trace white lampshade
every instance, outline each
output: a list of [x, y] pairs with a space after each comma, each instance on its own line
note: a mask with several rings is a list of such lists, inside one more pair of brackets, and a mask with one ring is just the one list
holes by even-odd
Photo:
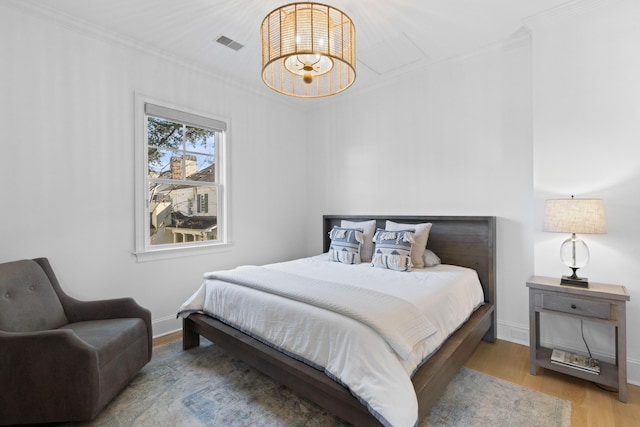
[[583, 234], [603, 234], [607, 232], [604, 210], [604, 205], [602, 199], [558, 199], [546, 200], [545, 207], [543, 231]]

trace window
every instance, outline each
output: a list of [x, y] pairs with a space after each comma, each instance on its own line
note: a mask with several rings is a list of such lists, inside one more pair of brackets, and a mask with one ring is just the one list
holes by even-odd
[[203, 213], [205, 214], [209, 212], [208, 199], [209, 193], [204, 193], [206, 194], [199, 194], [198, 197], [198, 201], [197, 212], [199, 213]]
[[149, 256], [156, 258], [158, 254], [166, 256], [217, 246], [226, 243], [225, 200], [224, 148], [226, 132], [226, 122], [146, 100], [137, 97], [137, 110], [141, 110], [136, 121], [138, 139], [137, 146], [138, 188], [136, 192], [136, 254], [140, 260]]

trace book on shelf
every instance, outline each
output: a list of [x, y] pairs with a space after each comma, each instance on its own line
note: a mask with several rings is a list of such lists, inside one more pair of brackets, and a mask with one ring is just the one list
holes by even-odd
[[599, 361], [593, 358], [561, 350], [553, 349], [551, 357], [551, 362], [555, 364], [561, 365], [586, 372], [596, 374], [600, 374], [600, 368]]

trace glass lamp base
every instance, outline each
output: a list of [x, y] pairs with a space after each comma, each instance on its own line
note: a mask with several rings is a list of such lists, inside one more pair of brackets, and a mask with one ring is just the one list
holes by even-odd
[[588, 287], [588, 279], [578, 277], [576, 273], [578, 269], [584, 267], [588, 262], [590, 257], [588, 247], [582, 240], [577, 238], [575, 233], [573, 233], [570, 238], [563, 242], [560, 252], [563, 263], [573, 271], [572, 276], [562, 276], [561, 280], [561, 284], [564, 285], [582, 287]]

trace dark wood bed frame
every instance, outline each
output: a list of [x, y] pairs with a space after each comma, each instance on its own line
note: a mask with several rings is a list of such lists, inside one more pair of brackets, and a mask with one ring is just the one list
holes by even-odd
[[[482, 339], [493, 342], [496, 338], [496, 287], [495, 272], [496, 250], [496, 218], [489, 216], [384, 216], [324, 215], [324, 252], [328, 251], [329, 243], [328, 231], [342, 220], [361, 221], [376, 219], [378, 227], [384, 228], [386, 219], [403, 223], [418, 223], [429, 222], [433, 224], [426, 247], [435, 252], [444, 263], [468, 267], [477, 270], [484, 292], [486, 304], [477, 309], [466, 323], [457, 330], [427, 362], [416, 372], [412, 379], [419, 403], [419, 420], [425, 418], [452, 378], [473, 352]], [[192, 314], [183, 320], [183, 346], [185, 350], [199, 345], [201, 335], [231, 354], [270, 376], [300, 395], [318, 404], [331, 413], [357, 426], [380, 426], [379, 422], [368, 411], [347, 389], [329, 378], [322, 372], [286, 355], [237, 330], [213, 318], [200, 314]]]

